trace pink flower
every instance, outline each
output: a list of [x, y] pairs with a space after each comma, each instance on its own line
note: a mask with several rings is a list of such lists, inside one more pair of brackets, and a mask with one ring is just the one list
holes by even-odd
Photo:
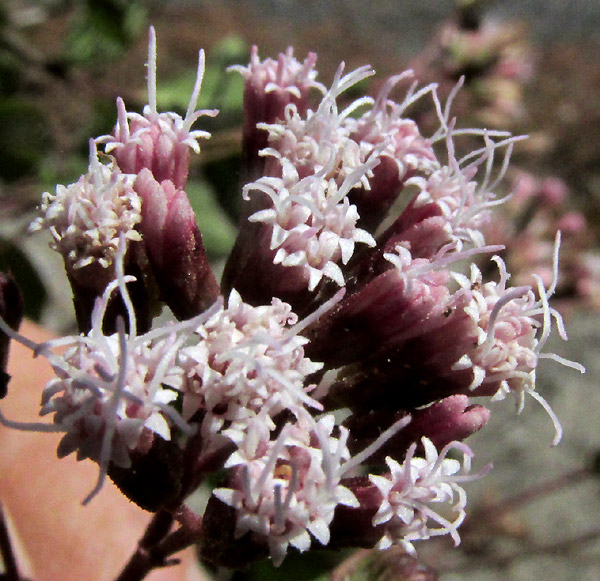
[[123, 172], [114, 162], [104, 166], [98, 159], [95, 143], [91, 139], [90, 146], [90, 170], [74, 184], [67, 186], [57, 185], [55, 194], [44, 192], [39, 210], [41, 216], [32, 222], [31, 231], [48, 229], [52, 235], [51, 247], [62, 254], [69, 268], [77, 270], [96, 262], [103, 268], [108, 268], [113, 264], [121, 233], [129, 240], [138, 241], [142, 239], [136, 227], [141, 220], [141, 202], [133, 187], [135, 176]]
[[[412, 542], [447, 533], [459, 544], [458, 528], [465, 517], [466, 496], [462, 483], [484, 474], [470, 475], [472, 451], [459, 441], [486, 425], [490, 412], [471, 398], [515, 396], [520, 412], [526, 392], [542, 404], [554, 421], [557, 443], [561, 434], [559, 421], [535, 387], [535, 371], [545, 356], [583, 371], [579, 365], [542, 351], [554, 322], [565, 339], [561, 316], [547, 304], [557, 285], [558, 241], [550, 287], [509, 286], [506, 266], [498, 257], [499, 281], [488, 280], [472, 261], [504, 247], [486, 243], [484, 228], [501, 199], [496, 196], [496, 184], [504, 176], [514, 144], [521, 139], [500, 131], [458, 129], [449, 113], [457, 88], [442, 105], [435, 85], [412, 85], [399, 103], [390, 98], [391, 90], [412, 72], [392, 77], [375, 98], [363, 97], [343, 106], [344, 92], [374, 73], [367, 65], [345, 75], [341, 64], [328, 90], [316, 81], [315, 54], [300, 64], [290, 50], [276, 60], [260, 61], [254, 48], [248, 67], [235, 67], [245, 77], [244, 159], [240, 231], [219, 287], [208, 260], [185, 189], [190, 151], [199, 153], [197, 140], [210, 135], [191, 126], [205, 111], [195, 111], [204, 69], [204, 52], [200, 53], [198, 76], [185, 117], [156, 111], [156, 38], [150, 29], [148, 103], [142, 114], [127, 113], [119, 100], [116, 131], [93, 142], [89, 173], [74, 185], [46, 195], [35, 228], [49, 228], [66, 263], [82, 334], [38, 345], [27, 340], [0, 319], [1, 330], [49, 359], [57, 376], [43, 389], [41, 415], [52, 415], [52, 423], [21, 423], [0, 416], [2, 424], [27, 430], [64, 432], [58, 455], [74, 452], [99, 464], [100, 478], [85, 503], [96, 494], [108, 473], [142, 507], [178, 516], [185, 501], [213, 473], [221, 478], [192, 537], [202, 557], [219, 566], [242, 567], [268, 554], [277, 566], [291, 549], [307, 552], [315, 541], [326, 547], [399, 545], [413, 551]], [[430, 99], [440, 128], [427, 137], [405, 113], [415, 102]], [[151, 320], [166, 305], [179, 321], [165, 324]], [[463, 136], [480, 143], [468, 154], [457, 154]], [[111, 163], [102, 166], [96, 156], [95, 143], [103, 143]], [[313, 87], [322, 94], [313, 108], [310, 102]], [[449, 451], [459, 451], [462, 461], [448, 458]], [[472, 263], [469, 277], [460, 267]]]
[[184, 119], [172, 112], [158, 113], [156, 98], [156, 41], [154, 29], [151, 26], [148, 59], [148, 93], [149, 103], [144, 109], [143, 115], [135, 113], [127, 113], [123, 99], [117, 99], [118, 121], [113, 135], [106, 135], [97, 139], [98, 143], [104, 143], [106, 153], [112, 152], [119, 167], [124, 173], [136, 174], [144, 168], [150, 169], [158, 183], [168, 179], [178, 188], [185, 188], [188, 172], [190, 149], [198, 154], [200, 150], [197, 140], [210, 137], [210, 133], [202, 130], [192, 130], [191, 127], [198, 118], [204, 115], [213, 116], [217, 115], [217, 110], [195, 110], [204, 74], [205, 62], [204, 51], [200, 51], [196, 81]]
[[[402, 464], [389, 457], [385, 458], [390, 473], [382, 476], [369, 474], [369, 479], [378, 489], [382, 497], [382, 501], [373, 520], [373, 526], [383, 526], [385, 532], [378, 544], [378, 548], [386, 548], [393, 544], [400, 544], [409, 552], [415, 552], [412, 542], [419, 540], [424, 540], [434, 536], [449, 534], [457, 545], [461, 542], [457, 529], [465, 518], [466, 493], [459, 483], [481, 477], [483, 474], [469, 475], [472, 453], [468, 446], [458, 442], [452, 442], [444, 447], [439, 454], [431, 441], [424, 437], [422, 443], [425, 453], [424, 458], [414, 456], [417, 446], [416, 442], [409, 449]], [[452, 448], [462, 452], [463, 456], [462, 462], [445, 457]], [[440, 514], [443, 508], [436, 510], [437, 505], [448, 504], [453, 515], [451, 520]]]

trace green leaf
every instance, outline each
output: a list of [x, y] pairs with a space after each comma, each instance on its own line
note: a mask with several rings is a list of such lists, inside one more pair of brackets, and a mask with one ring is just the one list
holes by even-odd
[[195, 213], [198, 225], [202, 234], [204, 245], [208, 255], [213, 259], [227, 256], [233, 245], [237, 232], [235, 227], [221, 208], [216, 200], [213, 192], [206, 182], [201, 181], [197, 182], [189, 182], [186, 189], [190, 202]]
[[105, 65], [121, 56], [146, 27], [146, 9], [141, 1], [109, 0], [88, 0], [81, 4], [73, 19], [70, 32], [66, 42], [66, 56], [69, 61], [84, 65]]
[[37, 108], [28, 103], [12, 99], [0, 100], [0, 126], [2, 130], [0, 134], [0, 178], [11, 181], [20, 178], [35, 171], [36, 167], [48, 151], [51, 144], [50, 134], [44, 118]]

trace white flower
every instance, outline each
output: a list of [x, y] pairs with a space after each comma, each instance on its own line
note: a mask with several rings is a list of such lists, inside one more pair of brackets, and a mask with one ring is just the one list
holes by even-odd
[[320, 409], [320, 405], [308, 395], [314, 386], [306, 385], [305, 378], [323, 366], [304, 357], [303, 345], [308, 341], [292, 330], [298, 319], [289, 306], [275, 297], [269, 306], [254, 307], [243, 302], [236, 291], [231, 291], [227, 308], [222, 308], [195, 330], [198, 341], [181, 349], [181, 363], [185, 370], [183, 413], [187, 419], [200, 409], [207, 414], [203, 423], [203, 435], [216, 434], [226, 422], [245, 423], [262, 409], [266, 409], [271, 417], [286, 409], [295, 413], [307, 406]]
[[[171, 404], [179, 397], [178, 390], [182, 383], [183, 370], [177, 363], [178, 350], [194, 329], [213, 313], [213, 309], [191, 320], [155, 329], [137, 336], [135, 314], [125, 285], [135, 278], [123, 275], [123, 259], [126, 248], [125, 237], [121, 235], [115, 262], [117, 279], [108, 285], [103, 295], [97, 299], [93, 310], [90, 330], [86, 335], [68, 336], [37, 345], [14, 331], [0, 318], [0, 328], [11, 337], [48, 359], [56, 375], [43, 389], [40, 415], [53, 414], [53, 423], [21, 423], [8, 420], [0, 413], [0, 422], [8, 426], [31, 431], [49, 431], [66, 433], [58, 446], [58, 455], [62, 457], [76, 451], [78, 459], [89, 458], [99, 464], [100, 474], [96, 486], [83, 502], [88, 503], [102, 487], [109, 463], [126, 468], [130, 466], [130, 454], [139, 444], [144, 434], [152, 433], [166, 440], [171, 440], [173, 426], [185, 433], [190, 433], [190, 428]], [[118, 332], [107, 337], [102, 330], [106, 309], [110, 298], [117, 287], [128, 311], [128, 333], [122, 318], [117, 319]], [[69, 347], [63, 355], [53, 351]]]
[[366, 231], [357, 227], [359, 216], [355, 205], [350, 204], [347, 196], [351, 189], [359, 185], [363, 177], [379, 162], [375, 157], [346, 177], [339, 187], [335, 179], [325, 179], [326, 170], [299, 180], [287, 160], [283, 160], [284, 178], [262, 178], [244, 187], [244, 197], [248, 199], [248, 192], [254, 190], [262, 191], [272, 200], [272, 206], [249, 216], [250, 222], [261, 222], [271, 227], [271, 250], [276, 250], [273, 263], [289, 267], [302, 267], [306, 272], [309, 291], [313, 291], [324, 276], [334, 281], [339, 286], [345, 286], [344, 276], [338, 263], [347, 264], [354, 253], [356, 242], [374, 246], [376, 240]]
[[95, 144], [92, 139], [90, 143], [90, 161], [89, 172], [75, 183], [68, 186], [58, 185], [54, 194], [47, 192], [43, 194], [40, 210], [41, 216], [31, 223], [31, 230], [49, 229], [53, 238], [50, 246], [61, 253], [70, 267], [78, 269], [95, 262], [106, 268], [113, 264], [121, 235], [130, 240], [138, 241], [142, 238], [135, 228], [141, 220], [141, 200], [133, 188], [135, 176], [122, 173], [113, 162], [105, 165], [98, 162]]
[[314, 68], [317, 58], [315, 53], [310, 53], [302, 64], [293, 55], [293, 48], [289, 47], [285, 53], [280, 53], [278, 61], [268, 58], [260, 62], [257, 46], [252, 46], [250, 61], [248, 66], [235, 65], [228, 68], [227, 71], [236, 71], [242, 74], [246, 80], [250, 80], [256, 91], [263, 91], [267, 93], [281, 91], [288, 92], [296, 98], [301, 98], [301, 89], [313, 87], [325, 93], [325, 87], [316, 81], [317, 72]]
[[[359, 99], [339, 113], [336, 100], [339, 95], [350, 87], [374, 73], [370, 66], [363, 66], [342, 77], [344, 65], [340, 65], [330, 88], [324, 95], [320, 104], [316, 111], [309, 109], [304, 117], [299, 114], [296, 104], [290, 103], [285, 110], [285, 118], [281, 122], [272, 124], [260, 123], [257, 128], [267, 130], [269, 134], [269, 147], [262, 151], [261, 155], [270, 156], [278, 160], [286, 159], [294, 165], [302, 177], [328, 169], [325, 179], [333, 178], [340, 183], [352, 172], [361, 166], [366, 160], [367, 152], [362, 152], [358, 143], [350, 137], [350, 127], [346, 125], [346, 120], [352, 111], [364, 104], [372, 102], [369, 98]], [[369, 184], [363, 176], [363, 185]]]
[[466, 354], [454, 364], [453, 369], [472, 368], [474, 373], [471, 390], [485, 390], [486, 385], [498, 386], [493, 399], [500, 400], [510, 393], [515, 396], [519, 413], [523, 410], [525, 393], [529, 394], [541, 404], [552, 419], [555, 429], [554, 446], [560, 441], [562, 434], [560, 422], [544, 398], [535, 391], [535, 372], [539, 358], [550, 358], [584, 373], [585, 369], [581, 365], [550, 353], [541, 352], [551, 332], [552, 318], [556, 323], [560, 337], [566, 341], [566, 334], [560, 314], [549, 306], [548, 301], [556, 287], [558, 276], [558, 254], [560, 239], [560, 232], [556, 239], [553, 270], [554, 279], [549, 289], [545, 289], [540, 278], [536, 276], [539, 299], [530, 286], [507, 288], [509, 276], [503, 261], [498, 257], [493, 257], [500, 271], [500, 281], [483, 283], [481, 271], [472, 264], [470, 280], [461, 275], [453, 274], [460, 285], [471, 294], [471, 300], [464, 310], [477, 326], [478, 334], [478, 345], [472, 353]]
[[[509, 137], [495, 142], [486, 132], [483, 136], [485, 145], [481, 149], [473, 151], [461, 159], [456, 159], [453, 137], [462, 135], [465, 131], [455, 131], [450, 125], [445, 136], [448, 160], [448, 164], [440, 166], [426, 177], [421, 176], [409, 178], [406, 182], [405, 186], [416, 186], [419, 191], [413, 206], [417, 208], [433, 203], [437, 205], [448, 224], [451, 239], [459, 250], [464, 243], [481, 248], [485, 243], [482, 229], [490, 220], [492, 208], [504, 202], [505, 198], [498, 199], [493, 191], [505, 174], [514, 143], [524, 138], [521, 136]], [[506, 146], [504, 159], [498, 174], [493, 181], [491, 176], [496, 150]], [[479, 183], [474, 179], [482, 166], [485, 171]]]
[[[302, 414], [295, 424], [287, 424], [275, 441], [264, 442], [247, 456], [241, 448], [231, 456], [225, 466], [234, 468], [237, 485], [233, 488], [219, 488], [214, 491], [215, 496], [238, 511], [235, 532], [237, 539], [248, 532], [267, 541], [273, 562], [277, 566], [282, 562], [290, 545], [302, 552], [311, 546], [311, 535], [323, 545], [327, 545], [330, 537], [329, 526], [333, 518], [336, 506], [340, 504], [356, 507], [359, 503], [353, 493], [340, 483], [343, 463], [350, 457], [346, 444], [348, 431], [340, 427], [340, 438], [331, 436], [336, 421], [332, 415], [323, 416], [317, 423], [307, 414]], [[246, 438], [255, 440], [251, 429]], [[257, 454], [257, 449], [263, 453]]]
[[[384, 525], [384, 533], [377, 546], [383, 550], [393, 544], [402, 544], [408, 551], [415, 552], [412, 542], [449, 533], [457, 546], [460, 541], [457, 529], [465, 517], [466, 493], [459, 483], [482, 476], [468, 476], [471, 464], [472, 453], [466, 445], [458, 442], [453, 442], [445, 446], [439, 454], [431, 441], [423, 436], [422, 441], [425, 452], [425, 458], [415, 457], [416, 443], [411, 445], [402, 464], [389, 457], [385, 458], [390, 473], [383, 476], [369, 474], [369, 479], [379, 490], [383, 498], [378, 510], [373, 520], [373, 526]], [[445, 457], [451, 449], [456, 449], [463, 453], [463, 462]], [[447, 518], [440, 513], [449, 508], [451, 516]]]
[[402, 116], [408, 107], [423, 96], [435, 89], [435, 85], [429, 85], [415, 92], [418, 83], [413, 83], [402, 102], [396, 103], [388, 98], [391, 91], [398, 82], [414, 75], [410, 70], [388, 79], [376, 98], [372, 108], [364, 113], [355, 121], [348, 117], [346, 124], [351, 131], [352, 138], [359, 143], [364, 156], [368, 152], [373, 152], [377, 146], [384, 145], [377, 154], [391, 158], [397, 166], [399, 179], [403, 180], [410, 172], [419, 171], [429, 174], [440, 166], [433, 150], [431, 140], [424, 138], [415, 122]]

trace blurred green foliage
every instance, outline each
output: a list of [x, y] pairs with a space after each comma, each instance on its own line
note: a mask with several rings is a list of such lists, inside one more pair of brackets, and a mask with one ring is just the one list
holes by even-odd
[[143, 32], [147, 25], [147, 11], [142, 2], [133, 0], [85, 0], [75, 4], [76, 9], [72, 16], [70, 31], [66, 38], [65, 49], [65, 56], [69, 62], [86, 66], [106, 64], [122, 55]]
[[[3, 212], [32, 214], [33, 206], [40, 202], [36, 192], [53, 191], [57, 183], [71, 184], [87, 171], [90, 138], [111, 132], [116, 120], [116, 108], [105, 87], [112, 65], [119, 66], [124, 57], [145, 35], [151, 19], [147, 2], [140, 0], [67, 0], [40, 8], [39, 14], [65, 28], [65, 34], [53, 38], [52, 51], [47, 51], [32, 28], [43, 31], [44, 21], [26, 25], [12, 10], [14, 5], [0, 6], [0, 202], [7, 210]], [[207, 51], [206, 69], [198, 109], [220, 109], [217, 118], [201, 117], [196, 125], [213, 133], [213, 140], [201, 144], [203, 151], [198, 160], [194, 155], [187, 188], [210, 259], [221, 261], [234, 243], [236, 216], [240, 195], [238, 179], [239, 143], [226, 140], [226, 147], [219, 147], [221, 132], [237, 134], [243, 115], [243, 78], [238, 74], [225, 72], [228, 66], [248, 62], [249, 47], [239, 38], [232, 36], [223, 39]], [[12, 270], [24, 292], [28, 316], [37, 320], [48, 297], [42, 280], [19, 247], [19, 242], [0, 229], [0, 268]], [[185, 114], [196, 75], [196, 64], [192, 62], [183, 72], [162, 75], [159, 61], [158, 108]], [[145, 91], [131, 90], [142, 85], [146, 70], [137, 64], [131, 74], [132, 86], [121, 88], [129, 111], [141, 112], [147, 98]]]
[[279, 581], [283, 579], [287, 581], [328, 581], [331, 571], [342, 561], [344, 556], [348, 556], [348, 552], [343, 552], [310, 550], [310, 553], [301, 554], [296, 551], [290, 551], [281, 567], [275, 567], [270, 560], [266, 559], [253, 564], [248, 569], [234, 572], [230, 581]]
[[33, 105], [17, 98], [0, 98], [0, 125], [1, 129], [0, 146], [0, 179], [11, 181], [31, 174], [36, 171], [44, 157], [49, 151], [52, 143], [48, 128], [41, 111]]

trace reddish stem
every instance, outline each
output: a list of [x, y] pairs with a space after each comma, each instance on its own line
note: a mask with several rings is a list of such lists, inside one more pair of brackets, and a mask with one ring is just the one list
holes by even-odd
[[135, 552], [115, 581], [142, 581], [153, 569], [173, 566], [179, 564], [179, 559], [169, 559], [170, 556], [190, 546], [200, 539], [202, 519], [183, 506], [176, 513], [177, 519], [181, 525], [177, 530], [169, 533], [175, 516], [165, 511], [159, 511], [149, 524]]

